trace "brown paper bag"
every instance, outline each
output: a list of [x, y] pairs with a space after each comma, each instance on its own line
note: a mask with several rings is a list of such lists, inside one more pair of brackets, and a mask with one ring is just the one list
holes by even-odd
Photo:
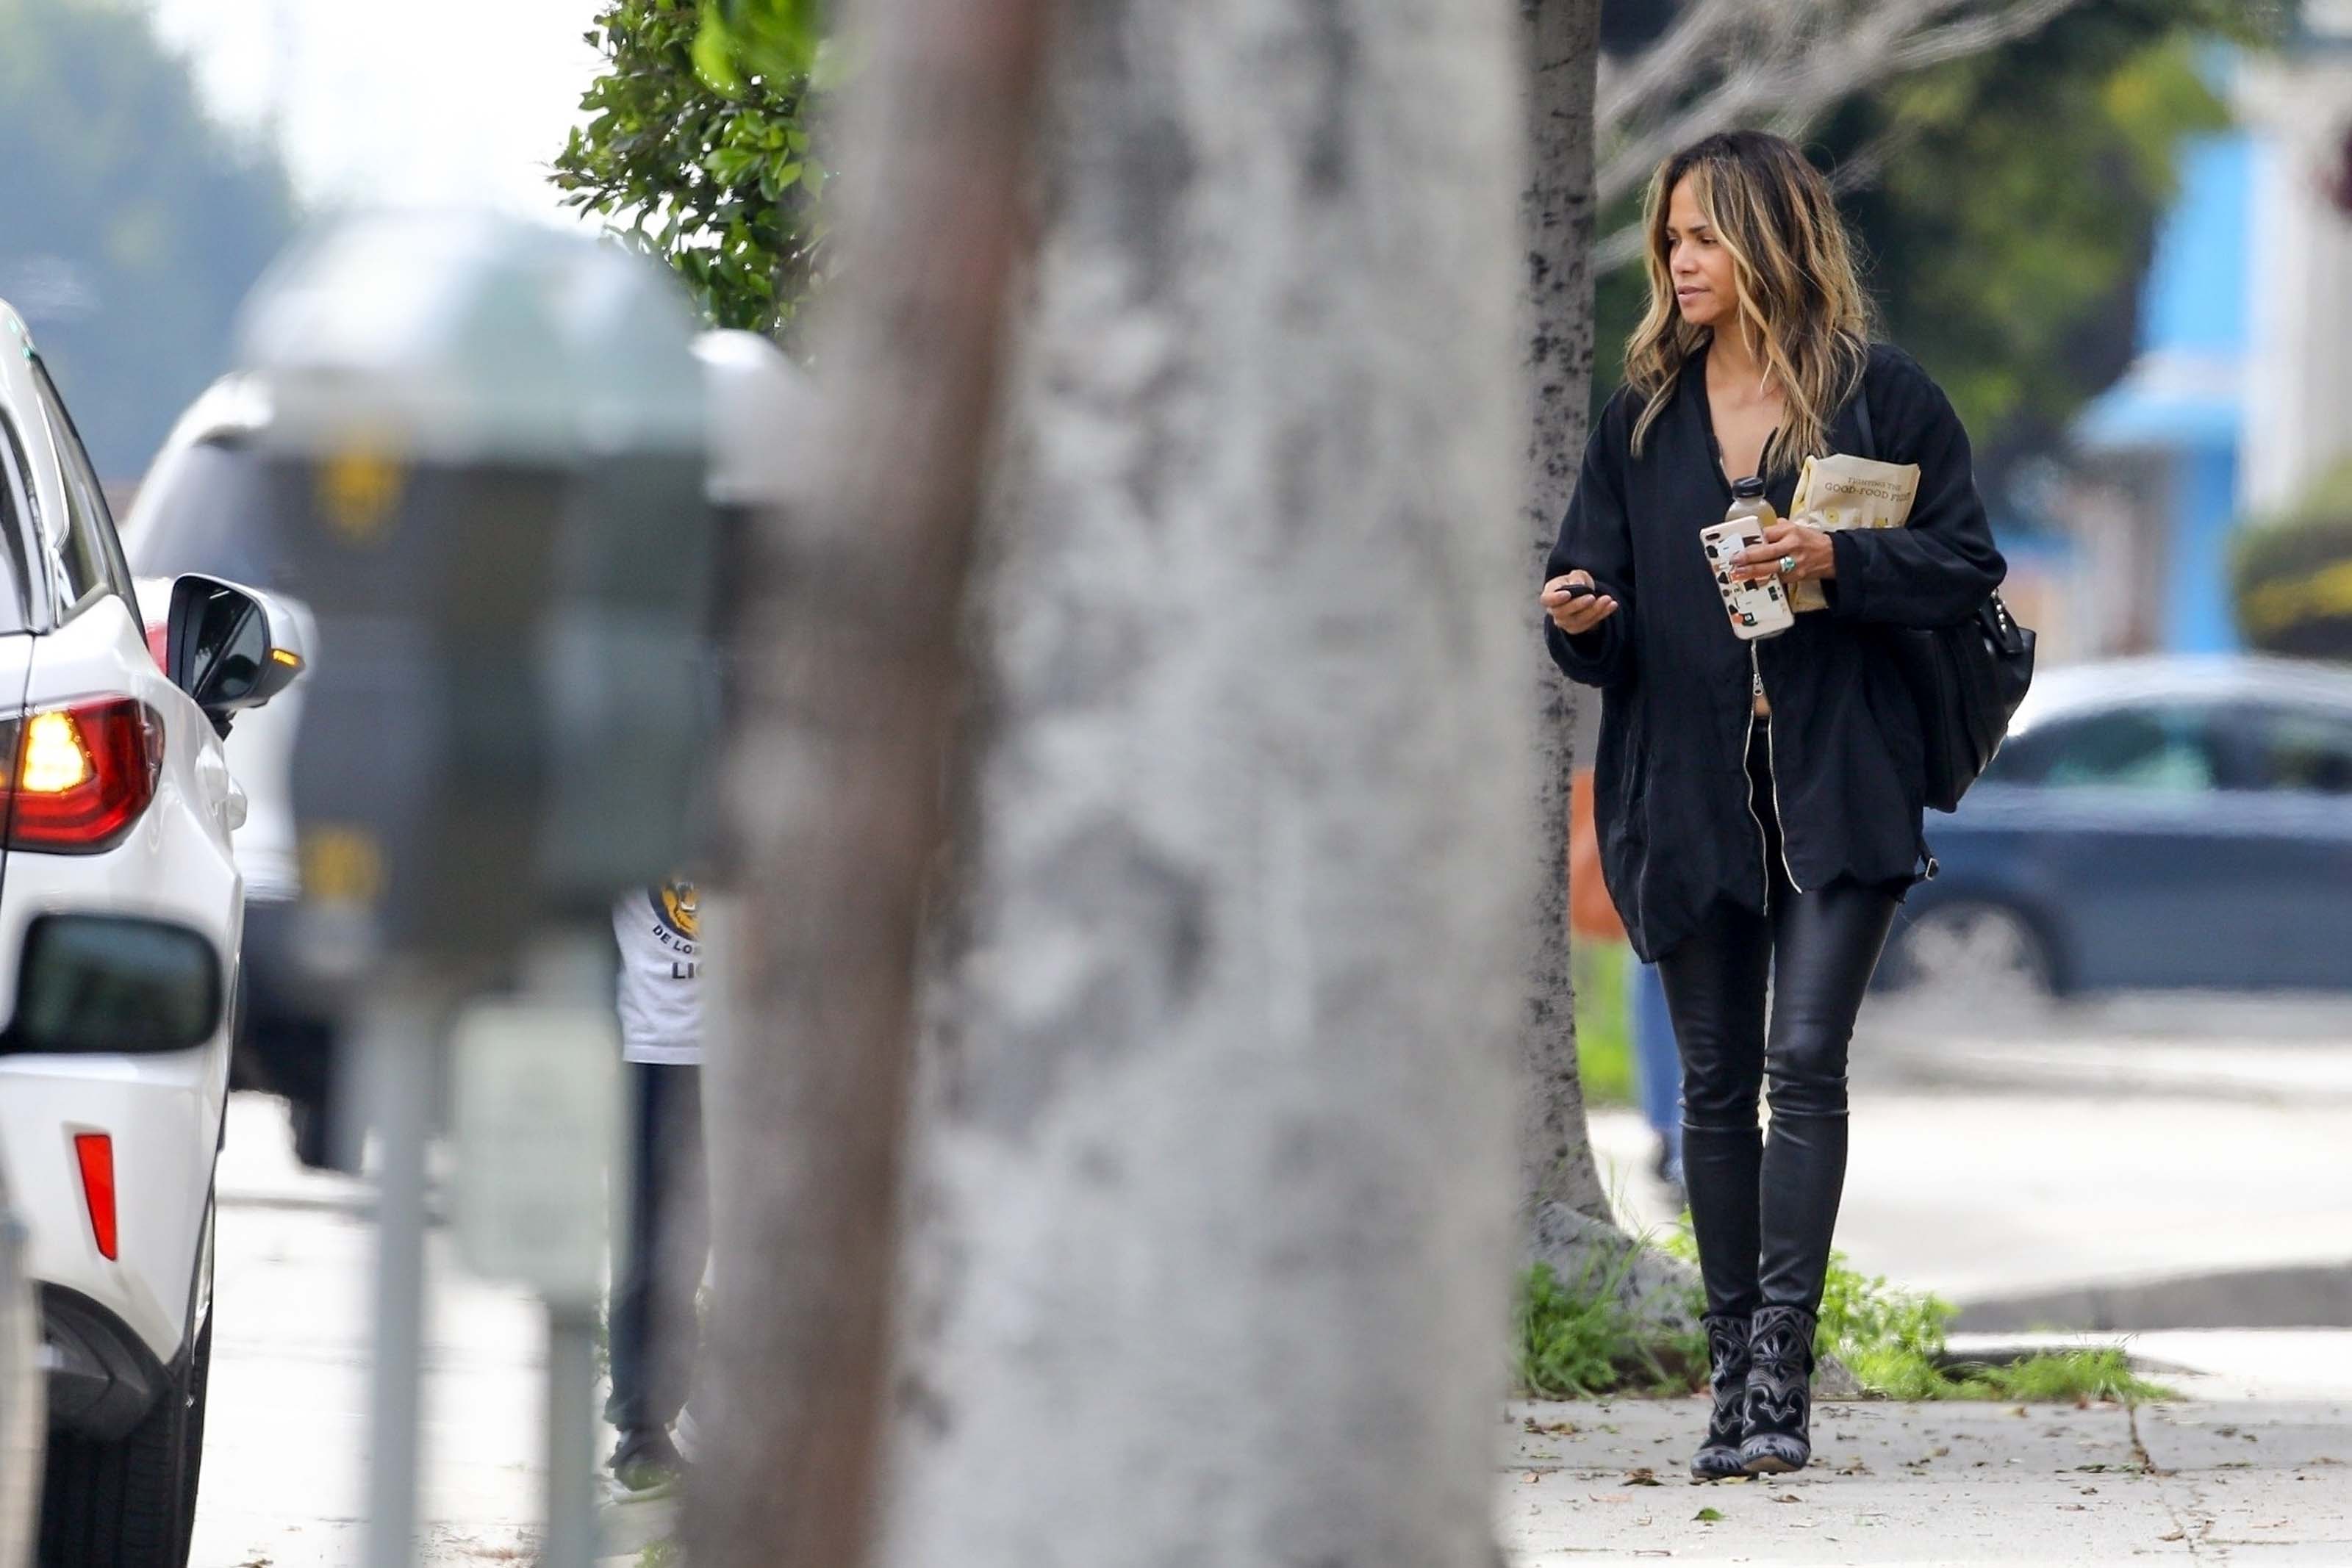
[[[1832, 531], [1844, 528], [1900, 527], [1906, 524], [1921, 472], [1916, 465], [1896, 465], [1841, 454], [1805, 459], [1792, 499], [1790, 518]], [[1809, 580], [1795, 583], [1790, 594], [1790, 606], [1799, 612], [1829, 608], [1821, 581]]]

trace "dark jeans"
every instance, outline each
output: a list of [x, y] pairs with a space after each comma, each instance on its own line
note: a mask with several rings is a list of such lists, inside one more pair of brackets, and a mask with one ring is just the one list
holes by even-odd
[[622, 1432], [664, 1429], [676, 1419], [688, 1395], [698, 1336], [696, 1299], [708, 1252], [708, 1178], [704, 1162], [699, 1067], [639, 1064], [628, 1067], [632, 1101], [632, 1189], [626, 1205], [616, 1205], [615, 1278], [611, 1299], [609, 1333], [612, 1394], [606, 1416]]
[[[1763, 824], [1771, 875], [1769, 914], [1719, 901], [1695, 935], [1661, 957], [1659, 965], [1683, 1063], [1683, 1165], [1709, 1312], [1748, 1314], [1766, 1304], [1819, 1310], [1848, 1155], [1847, 1056], [1854, 1022], [1899, 901], [1897, 889], [1843, 882], [1799, 893], [1786, 875], [1771, 793], [1767, 723], [1759, 719], [1748, 760], [1752, 805]], [[1769, 1139], [1759, 1135], [1757, 1107], [1768, 1082], [1771, 1115]]]

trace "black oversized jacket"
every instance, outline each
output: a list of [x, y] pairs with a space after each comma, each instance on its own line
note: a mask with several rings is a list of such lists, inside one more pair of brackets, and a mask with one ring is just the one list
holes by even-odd
[[[1545, 619], [1549, 650], [1564, 674], [1604, 692], [1594, 797], [1605, 879], [1637, 954], [1653, 959], [1686, 937], [1718, 896], [1760, 909], [1768, 890], [1762, 828], [1749, 809], [1744, 764], [1751, 719], [1751, 648], [1769, 700], [1771, 759], [1790, 880], [1805, 890], [1844, 877], [1865, 883], [1909, 883], [1923, 862], [1924, 756], [1918, 715], [1883, 646], [1881, 627], [1950, 625], [1967, 616], [2005, 572], [1973, 481], [1969, 439], [1942, 392], [1907, 354], [1880, 344], [1871, 350], [1860, 395], [1867, 400], [1872, 437], [1866, 449], [1851, 402], [1831, 429], [1832, 449], [1921, 467], [1920, 482], [1907, 528], [1833, 533], [1836, 576], [1823, 584], [1832, 608], [1800, 615], [1790, 632], [1750, 645], [1729, 630], [1698, 534], [1724, 516], [1731, 493], [1713, 454], [1702, 355], [1690, 360], [1637, 459], [1629, 447], [1641, 403], [1622, 388], [1599, 417], [1546, 578], [1583, 568], [1620, 607], [1600, 628], [1572, 639]], [[1776, 510], [1786, 516], [1796, 476], [1780, 475], [1767, 488]]]

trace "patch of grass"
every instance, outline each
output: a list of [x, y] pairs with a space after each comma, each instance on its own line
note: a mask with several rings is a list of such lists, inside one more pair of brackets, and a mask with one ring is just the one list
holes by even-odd
[[2027, 1403], [2100, 1400], [2133, 1403], [2178, 1397], [2175, 1392], [2134, 1374], [2122, 1350], [2112, 1347], [2039, 1354], [2008, 1365], [1948, 1367], [1946, 1374], [1967, 1392], [1956, 1396]]
[[1895, 1289], [1882, 1276], [1866, 1277], [1846, 1265], [1843, 1253], [1832, 1253], [1824, 1288], [1815, 1343], [1817, 1356], [1836, 1356], [1867, 1388], [1895, 1399], [1912, 1401], [1947, 1397], [1940, 1361], [1954, 1308], [1937, 1296]]
[[1903, 1400], [1972, 1399], [2023, 1403], [2108, 1400], [2128, 1403], [2175, 1396], [2172, 1392], [2133, 1373], [2122, 1350], [2114, 1347], [2038, 1353], [2009, 1364], [1956, 1364], [1948, 1352], [1947, 1334], [1957, 1309], [1937, 1296], [1892, 1288], [1883, 1276], [1864, 1277], [1845, 1265], [1842, 1254], [1833, 1254], [1816, 1346], [1819, 1354], [1837, 1355], [1867, 1388]]
[[[1895, 1288], [1883, 1276], [1864, 1276], [1848, 1265], [1843, 1253], [1832, 1252], [1815, 1338], [1817, 1356], [1837, 1358], [1872, 1392], [1902, 1401], [1969, 1399], [2019, 1403], [2137, 1402], [2178, 1396], [2172, 1391], [2135, 1375], [2122, 1351], [2114, 1347], [2040, 1353], [2003, 1364], [1956, 1363], [1948, 1351], [1948, 1330], [1958, 1310], [1937, 1295]], [[1685, 1214], [1682, 1226], [1664, 1239], [1664, 1250], [1695, 1263], [1696, 1255]]]
[[1626, 1281], [1649, 1239], [1644, 1236], [1612, 1257], [1595, 1256], [1573, 1279], [1561, 1280], [1548, 1264], [1534, 1264], [1520, 1279], [1516, 1326], [1517, 1374], [1521, 1387], [1535, 1397], [1588, 1398], [1618, 1392], [1686, 1393], [1704, 1382], [1707, 1361], [1704, 1333], [1695, 1326], [1699, 1303], [1688, 1302], [1689, 1329], [1675, 1331], [1636, 1310], [1626, 1301]]
[[635, 1568], [683, 1568], [684, 1560], [678, 1543], [673, 1539], [667, 1538], [649, 1542], [644, 1546], [637, 1557]]
[[1632, 960], [1628, 949], [1622, 945], [1578, 941], [1571, 953], [1580, 1078], [1588, 1105], [1615, 1106], [1635, 1103], [1637, 1091], [1631, 1023], [1629, 974]]

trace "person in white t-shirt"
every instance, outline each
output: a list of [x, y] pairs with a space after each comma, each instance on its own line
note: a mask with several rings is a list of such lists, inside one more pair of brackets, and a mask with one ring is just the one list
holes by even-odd
[[614, 905], [614, 925], [619, 957], [616, 1004], [632, 1094], [632, 1190], [623, 1233], [616, 1238], [609, 1339], [613, 1392], [605, 1413], [621, 1435], [610, 1465], [617, 1490], [625, 1496], [665, 1491], [682, 1468], [669, 1428], [681, 1414], [691, 1382], [698, 1334], [696, 1299], [708, 1251], [708, 1183], [701, 1130], [702, 1014], [698, 895], [691, 882], [673, 881], [625, 894]]

